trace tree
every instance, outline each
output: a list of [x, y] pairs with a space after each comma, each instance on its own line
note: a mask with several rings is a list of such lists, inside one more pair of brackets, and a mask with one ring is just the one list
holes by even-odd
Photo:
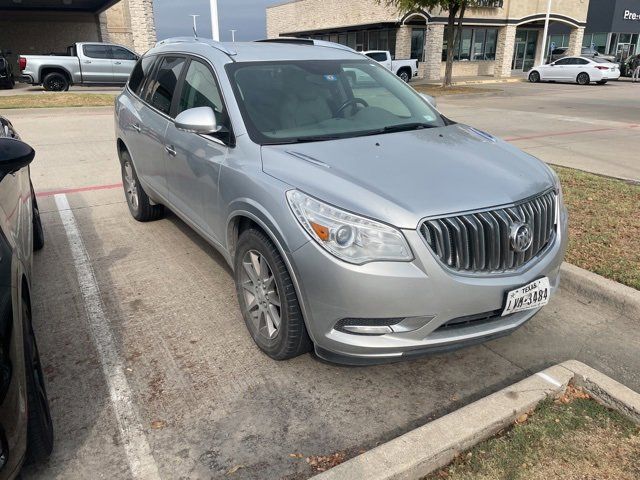
[[452, 77], [454, 53], [460, 39], [462, 27], [462, 22], [467, 6], [474, 4], [476, 0], [376, 0], [380, 2], [384, 1], [388, 5], [393, 6], [398, 9], [401, 13], [409, 13], [421, 10], [430, 11], [437, 9], [448, 10], [447, 49], [447, 53], [445, 75], [443, 81], [443, 87], [448, 87], [452, 85]]

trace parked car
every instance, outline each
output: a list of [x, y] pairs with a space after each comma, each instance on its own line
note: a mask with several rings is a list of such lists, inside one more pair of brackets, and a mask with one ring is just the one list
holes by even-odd
[[587, 85], [593, 82], [602, 85], [606, 84], [610, 80], [617, 80], [620, 76], [619, 66], [606, 60], [597, 58], [573, 57], [564, 57], [550, 64], [537, 66], [530, 70], [528, 78], [530, 82], [535, 83], [542, 81], [556, 81], [575, 82], [581, 85]]
[[43, 248], [44, 237], [35, 195], [30, 180], [29, 164], [35, 156], [33, 149], [21, 141], [9, 121], [0, 116], [0, 226], [2, 233], [0, 237], [0, 480], [12, 479], [17, 476], [23, 462], [45, 459], [53, 449], [53, 429], [42, 368], [32, 323], [31, 310], [32, 300], [31, 291], [33, 251]]
[[569, 47], [560, 47], [553, 49], [550, 55], [547, 60], [547, 63], [551, 63], [565, 56], [567, 56], [568, 48]]
[[414, 59], [402, 60], [397, 60], [393, 59], [389, 51], [365, 51], [364, 54], [374, 60], [381, 64], [381, 65], [395, 74], [405, 82], [409, 82], [410, 80], [418, 75], [418, 61]]
[[616, 62], [616, 57], [612, 55], [606, 55], [599, 52], [597, 50], [590, 47], [583, 47], [581, 51], [581, 56], [588, 58], [598, 58], [603, 60], [607, 60], [611, 62]]
[[132, 70], [139, 57], [136, 53], [121, 45], [102, 43], [84, 43], [80, 42], [68, 47], [66, 55], [20, 55], [19, 60], [19, 66], [22, 73], [19, 80], [34, 85], [42, 84], [47, 91], [67, 91], [71, 85], [93, 86], [98, 85], [124, 85], [127, 81]]
[[[567, 216], [557, 175], [543, 162], [488, 134], [444, 117], [414, 90], [384, 68], [353, 51], [325, 42], [249, 43], [167, 40], [145, 54], [134, 70], [128, 85], [116, 99], [115, 118], [117, 143], [126, 199], [132, 217], [141, 222], [159, 219], [168, 207], [219, 251], [231, 267], [245, 324], [257, 345], [273, 359], [287, 359], [315, 348], [316, 355], [331, 361], [352, 364], [391, 361], [480, 342], [512, 332], [534, 316], [556, 291], [567, 239]], [[368, 79], [364, 87], [353, 81], [353, 73]]]
[[11, 51], [4, 52], [0, 49], [0, 88], [6, 88], [11, 89], [15, 86], [15, 81], [13, 73], [13, 68], [11, 63], [7, 56], [11, 54]]

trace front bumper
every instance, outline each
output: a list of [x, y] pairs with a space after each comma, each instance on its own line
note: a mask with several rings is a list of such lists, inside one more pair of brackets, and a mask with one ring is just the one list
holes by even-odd
[[[505, 317], [495, 316], [490, 319], [448, 328], [442, 326], [452, 320], [488, 312], [498, 312], [503, 308], [505, 293], [544, 276], [549, 277], [553, 296], [559, 285], [559, 274], [567, 242], [566, 211], [563, 207], [560, 222], [561, 228], [553, 244], [543, 256], [528, 263], [523, 271], [503, 276], [463, 275], [447, 270], [438, 262], [416, 230], [404, 230], [405, 235], [414, 253], [415, 259], [411, 262], [375, 262], [359, 266], [343, 262], [330, 255], [314, 242], [310, 241], [289, 255], [308, 329], [319, 356], [333, 362], [350, 364], [377, 363], [395, 361], [426, 353], [454, 349], [509, 334], [534, 316], [538, 310], [530, 310]], [[376, 335], [360, 335], [337, 330], [336, 323], [346, 318], [369, 319], [404, 318], [415, 320], [413, 330]]]

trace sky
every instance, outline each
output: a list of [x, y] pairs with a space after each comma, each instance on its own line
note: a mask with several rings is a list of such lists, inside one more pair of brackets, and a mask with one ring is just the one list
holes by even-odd
[[[175, 36], [191, 36], [193, 21], [189, 14], [197, 14], [201, 15], [197, 20], [199, 36], [211, 38], [210, 0], [154, 0], [154, 11], [158, 40]], [[231, 29], [237, 30], [235, 37], [237, 41], [253, 40], [266, 37], [266, 29], [265, 10], [267, 5], [278, 3], [278, 0], [218, 0], [220, 35], [222, 41], [231, 41]]]

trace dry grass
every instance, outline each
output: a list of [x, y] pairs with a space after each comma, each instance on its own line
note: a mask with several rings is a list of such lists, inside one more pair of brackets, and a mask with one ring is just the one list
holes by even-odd
[[416, 91], [436, 97], [448, 95], [467, 94], [477, 94], [495, 92], [495, 89], [474, 87], [470, 86], [455, 86], [444, 88], [440, 85], [435, 85], [427, 84], [425, 85], [411, 85]]
[[583, 394], [565, 396], [561, 400], [550, 400], [542, 402], [535, 411], [506, 431], [478, 445], [469, 452], [461, 454], [447, 467], [426, 477], [427, 480], [544, 480], [551, 479], [574, 480], [637, 480], [640, 476], [640, 428], [618, 413], [600, 405]]
[[640, 290], [640, 185], [595, 175], [570, 168], [554, 167], [560, 176], [563, 187], [565, 202], [569, 211], [570, 238], [566, 260], [580, 267]]
[[4, 96], [0, 96], [0, 109], [40, 108], [71, 107], [87, 107], [114, 106], [115, 94], [99, 94], [77, 93], [40, 93], [38, 94], [31, 94]]

